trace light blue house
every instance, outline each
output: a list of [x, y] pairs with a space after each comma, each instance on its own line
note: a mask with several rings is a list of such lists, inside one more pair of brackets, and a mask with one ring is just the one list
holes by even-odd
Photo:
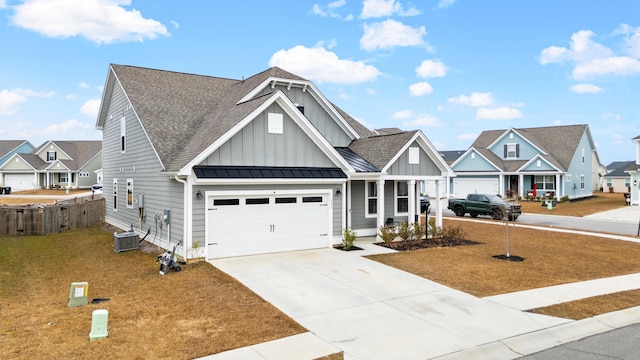
[[588, 125], [576, 125], [530, 128], [512, 128], [504, 130], [492, 130], [482, 132], [467, 151], [450, 165], [457, 176], [451, 179], [450, 192], [454, 197], [465, 197], [470, 193], [490, 193], [512, 198], [532, 196], [548, 196], [559, 198], [566, 196], [571, 199], [591, 196], [599, 185], [599, 159]]

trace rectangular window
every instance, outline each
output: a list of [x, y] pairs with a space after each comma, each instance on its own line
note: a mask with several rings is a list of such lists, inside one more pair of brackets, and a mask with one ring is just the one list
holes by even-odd
[[397, 215], [404, 215], [408, 214], [408, 205], [409, 201], [408, 192], [408, 183], [404, 181], [398, 181], [400, 182], [395, 182], [395, 186], [396, 206], [395, 210]]
[[213, 205], [216, 206], [232, 206], [239, 205], [239, 199], [235, 198], [233, 199], [214, 199]]
[[565, 181], [568, 182], [572, 182], [572, 174], [566, 174], [565, 177]]
[[505, 158], [509, 158], [514, 159], [518, 157], [519, 157], [518, 150], [518, 144], [506, 144], [506, 153]]
[[610, 178], [608, 178], [607, 177], [606, 182], [607, 187], [612, 187], [612, 179]]
[[121, 153], [125, 153], [126, 151], [126, 121], [124, 115], [121, 119], [120, 124], [120, 131], [121, 149]]
[[56, 160], [57, 159], [57, 155], [56, 151], [47, 151], [47, 162], [51, 162]]
[[410, 147], [409, 150], [409, 156], [408, 163], [418, 165], [419, 163], [420, 156], [419, 149], [418, 147]]
[[133, 208], [133, 179], [127, 179], [126, 182], [127, 199], [126, 204], [127, 208]]
[[67, 183], [69, 182], [68, 175], [67, 173], [60, 173], [59, 176], [59, 182], [63, 183]]
[[377, 201], [378, 197], [377, 192], [377, 183], [372, 181], [367, 181], [365, 185], [365, 197], [366, 217], [374, 217], [377, 213]]
[[113, 210], [116, 211], [117, 211], [117, 196], [118, 186], [118, 182], [117, 178], [114, 178], [113, 181], [113, 188], [112, 192], [113, 196]]
[[555, 190], [554, 185], [554, 176], [552, 175], [537, 175], [539, 176], [535, 176], [535, 182], [537, 190]]
[[582, 158], [582, 162], [584, 165], [585, 161], [585, 149], [582, 149], [582, 156], [581, 154]]
[[625, 178], [625, 184], [624, 186], [628, 188], [629, 186], [630, 188], [630, 178]]
[[248, 198], [245, 200], [245, 204], [248, 205], [256, 205], [269, 204], [269, 198]]
[[87, 172], [79, 172], [79, 177], [89, 177], [89, 173]]
[[580, 189], [585, 189], [585, 177], [584, 175], [580, 175]]
[[276, 198], [275, 201], [276, 204], [284, 204], [293, 203], [297, 203], [297, 198], [295, 197], [283, 197], [281, 198]]
[[303, 203], [321, 203], [323, 200], [322, 196], [313, 196], [311, 197], [303, 197], [302, 200]]

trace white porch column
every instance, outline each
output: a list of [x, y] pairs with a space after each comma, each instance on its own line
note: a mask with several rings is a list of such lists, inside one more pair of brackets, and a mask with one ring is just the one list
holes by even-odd
[[[346, 185], [346, 189], [347, 193], [346, 200], [346, 208], [343, 209], [346, 215], [346, 221], [345, 226], [350, 229], [352, 222], [352, 193], [351, 195], [352, 189], [352, 182], [347, 180]], [[365, 191], [369, 191], [368, 190], [365, 185]]]
[[499, 174], [499, 185], [498, 194], [503, 197], [504, 197], [505, 194], [504, 189], [504, 174]]
[[436, 180], [435, 188], [436, 192], [435, 196], [436, 202], [435, 200], [436, 212], [435, 225], [438, 227], [442, 228], [442, 222], [443, 218], [442, 213], [441, 187], [442, 183], [443, 180], [439, 179], [440, 180]]
[[419, 211], [419, 204], [417, 208], [415, 203], [419, 202], [419, 192], [416, 191], [416, 180], [408, 180], [408, 215], [407, 224], [411, 224], [416, 221], [415, 218]]
[[385, 216], [384, 209], [385, 199], [384, 194], [385, 180], [382, 179], [377, 181], [377, 218], [376, 233], [378, 233], [378, 229], [385, 224]]
[[554, 194], [554, 197], [559, 200], [561, 193], [559, 190], [562, 189], [562, 195], [564, 194], [564, 186], [561, 187], [560, 180], [560, 174], [556, 174], [555, 176], [556, 180], [556, 190]]
[[519, 174], [518, 184], [519, 190], [518, 190], [520, 198], [524, 198], [525, 193], [524, 192], [524, 176], [523, 174]]
[[70, 172], [67, 172], [67, 184], [66, 188], [68, 189], [71, 188], [72, 183], [72, 179], [71, 174]]

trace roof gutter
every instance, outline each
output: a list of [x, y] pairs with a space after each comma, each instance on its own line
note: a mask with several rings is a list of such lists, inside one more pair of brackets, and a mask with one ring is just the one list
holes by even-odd
[[183, 198], [184, 196], [183, 202], [184, 206], [183, 211], [184, 216], [183, 223], [183, 247], [184, 251], [183, 258], [188, 261], [187, 254], [187, 248], [191, 246], [191, 225], [187, 223], [190, 222], [192, 218], [192, 214], [191, 210], [192, 206], [192, 197], [188, 195], [191, 193], [191, 184], [188, 180], [181, 179], [177, 175], [172, 178], [184, 185]]

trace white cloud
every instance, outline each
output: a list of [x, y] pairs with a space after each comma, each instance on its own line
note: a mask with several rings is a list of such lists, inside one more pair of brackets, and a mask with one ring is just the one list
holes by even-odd
[[393, 119], [402, 120], [411, 118], [414, 116], [412, 111], [408, 109], [402, 109], [404, 110], [400, 110], [394, 113], [392, 116]]
[[174, 28], [179, 29], [180, 27], [179, 23], [176, 21], [172, 20], [168, 21], [172, 24], [173, 27], [174, 25]]
[[93, 125], [91, 124], [82, 123], [75, 119], [72, 118], [68, 120], [58, 124], [53, 124], [48, 126], [41, 130], [37, 131], [37, 134], [52, 137], [57, 137], [61, 136], [65, 137], [72, 133], [81, 134], [84, 132], [77, 130], [84, 130], [93, 129]]
[[429, 60], [423, 60], [420, 65], [415, 68], [416, 73], [418, 77], [425, 78], [431, 78], [442, 77], [446, 76], [447, 71], [448, 67], [439, 61]]
[[14, 6], [15, 14], [10, 18], [13, 24], [49, 37], [67, 38], [77, 36], [81, 36], [98, 44], [107, 44], [115, 42], [140, 41], [147, 39], [154, 39], [160, 36], [170, 36], [165, 26], [156, 20], [144, 18], [138, 10], [126, 10], [123, 6], [131, 6], [131, 0], [24, 0], [21, 4]]
[[56, 93], [50, 92], [37, 91], [29, 89], [23, 89], [17, 88], [12, 90], [4, 89], [0, 91], [0, 115], [12, 115], [18, 112], [21, 106], [26, 103], [29, 97], [44, 97], [44, 98], [53, 96]]
[[372, 95], [376, 95], [377, 93], [377, 91], [375, 89], [371, 88], [366, 88], [366, 90], [367, 94]]
[[82, 106], [80, 110], [81, 113], [87, 116], [96, 119], [98, 114], [101, 101], [101, 99], [90, 99], [92, 100], [87, 100]]
[[281, 50], [273, 54], [269, 62], [270, 66], [277, 66], [303, 77], [314, 80], [320, 83], [322, 82], [348, 84], [360, 83], [375, 80], [381, 73], [375, 66], [365, 64], [364, 62], [339, 59], [336, 54], [321, 47], [309, 48], [299, 45], [287, 50]]
[[405, 11], [399, 1], [391, 0], [365, 0], [363, 3], [363, 8], [360, 17], [364, 19], [371, 18], [389, 17], [394, 15], [405, 16], [413, 16], [418, 15], [421, 13], [418, 9], [411, 7]]
[[597, 76], [627, 76], [640, 74], [640, 61], [633, 57], [640, 57], [640, 29], [634, 29], [627, 25], [623, 24], [613, 34], [634, 34], [626, 39], [628, 53], [633, 56], [614, 56], [612, 49], [592, 40], [596, 34], [589, 30], [582, 30], [572, 34], [569, 48], [554, 46], [543, 49], [538, 61], [543, 65], [555, 63], [560, 64], [569, 62], [575, 64], [572, 74], [574, 79], [581, 80]]
[[507, 120], [512, 119], [519, 119], [523, 117], [521, 112], [517, 109], [506, 107], [500, 107], [491, 109], [482, 107], [477, 110], [476, 114], [476, 118], [479, 119]]
[[457, 1], [455, 0], [440, 0], [440, 1], [438, 4], [438, 8], [446, 8], [452, 5]]
[[485, 107], [493, 104], [494, 100], [492, 93], [489, 92], [483, 93], [474, 92], [469, 96], [462, 94], [458, 96], [447, 99], [447, 102], [452, 103], [466, 105], [474, 107]]
[[364, 24], [364, 33], [360, 41], [360, 47], [368, 52], [379, 48], [385, 50], [401, 46], [425, 46], [429, 49], [429, 45], [424, 42], [422, 38], [427, 34], [425, 27], [414, 28], [392, 19], [389, 19], [382, 22], [374, 23], [370, 25]]
[[91, 87], [85, 82], [81, 82], [78, 84], [78, 88], [79, 87], [83, 89], [88, 89]]
[[433, 90], [432, 86], [427, 82], [419, 82], [409, 86], [409, 88], [410, 96], [415, 97], [431, 94]]
[[611, 113], [607, 113], [603, 115], [602, 114], [601, 118], [606, 120], [609, 119], [616, 120], [617, 122], [621, 118], [619, 114]]
[[6, 5], [6, 0], [0, 0], [0, 8], [4, 8], [8, 7]]
[[436, 117], [427, 113], [419, 114], [415, 120], [402, 122], [404, 128], [427, 127], [438, 127], [443, 125], [443, 123], [439, 121]]
[[[346, 0], [337, 0], [327, 4], [326, 7], [318, 4], [314, 4], [312, 8], [312, 13], [323, 17], [342, 18], [340, 14], [336, 13], [336, 10], [346, 5]], [[353, 15], [349, 15], [345, 17], [345, 20], [349, 20], [353, 19]]]
[[457, 138], [461, 140], [474, 140], [477, 138], [478, 134], [472, 133], [463, 133], [459, 135], [458, 136]]
[[570, 88], [572, 92], [579, 93], [589, 93], [593, 94], [598, 93], [603, 91], [603, 89], [596, 85], [583, 83], [584, 84], [576, 84], [571, 86]]
[[628, 76], [629, 75], [640, 74], [640, 61], [629, 57], [619, 56], [621, 57], [610, 57], [606, 59], [595, 59], [589, 62], [578, 64], [573, 71], [573, 77], [578, 80], [601, 75]]

